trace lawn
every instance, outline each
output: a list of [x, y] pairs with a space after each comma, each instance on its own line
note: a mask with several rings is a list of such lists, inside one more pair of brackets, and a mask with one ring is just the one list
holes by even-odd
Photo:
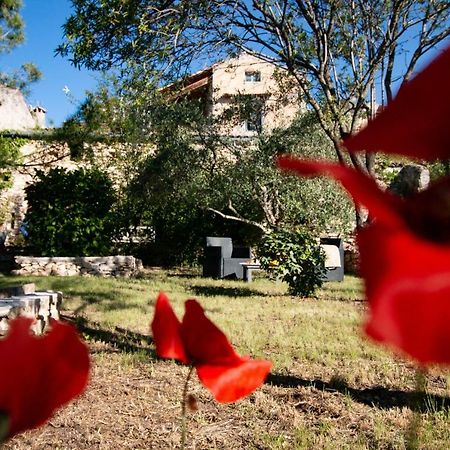
[[250, 397], [232, 405], [216, 404], [194, 376], [190, 390], [198, 399], [199, 410], [189, 413], [189, 448], [204, 449], [407, 449], [407, 435], [412, 449], [416, 437], [416, 448], [433, 449], [450, 448], [449, 375], [435, 367], [427, 375], [427, 395], [415, 393], [416, 373], [412, 364], [367, 341], [361, 333], [365, 307], [360, 279], [348, 276], [343, 283], [327, 283], [316, 298], [301, 299], [288, 296], [286, 285], [259, 277], [252, 283], [204, 279], [189, 271], [151, 270], [142, 278], [132, 280], [66, 277], [0, 278], [0, 287], [25, 282], [35, 282], [39, 289], [61, 290], [64, 294], [64, 316], [76, 323], [91, 348], [93, 368], [90, 386], [82, 397], [57, 414], [44, 428], [19, 436], [5, 446], [10, 449], [160, 449], [178, 447], [180, 432], [179, 401], [187, 368], [173, 362], [156, 359], [149, 334], [149, 327], [157, 294], [161, 290], [166, 292], [179, 316], [183, 313], [184, 299], [195, 297], [201, 302], [210, 318], [222, 328], [240, 353], [273, 360], [274, 368], [266, 383]]

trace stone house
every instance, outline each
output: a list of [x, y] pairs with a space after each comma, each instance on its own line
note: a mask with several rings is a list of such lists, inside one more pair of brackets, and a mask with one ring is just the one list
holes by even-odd
[[239, 56], [222, 61], [185, 78], [178, 83], [167, 86], [161, 90], [173, 101], [181, 97], [186, 98], [199, 99], [203, 101], [205, 114], [218, 118], [231, 108], [236, 107], [238, 102], [250, 104], [246, 117], [235, 117], [223, 122], [219, 129], [220, 134], [233, 137], [253, 137], [259, 132], [269, 132], [275, 128], [288, 126], [302, 106], [299, 95], [292, 81], [285, 72], [274, 64], [260, 59], [247, 53], [241, 53]]
[[[289, 80], [284, 71], [273, 64], [245, 53], [236, 57], [219, 62], [184, 79], [180, 82], [161, 89], [175, 102], [177, 98], [184, 97], [202, 100], [205, 114], [218, 118], [240, 101], [247, 99], [253, 101], [256, 106], [247, 117], [237, 117], [221, 122], [219, 134], [236, 138], [252, 138], [260, 132], [269, 132], [275, 128], [287, 126], [301, 108], [298, 92], [290, 85]], [[61, 143], [42, 142], [37, 139], [29, 141], [22, 149], [23, 160], [13, 174], [12, 186], [7, 190], [2, 192], [0, 198], [0, 244], [8, 245], [15, 242], [20, 235], [20, 226], [26, 213], [25, 186], [31, 182], [36, 169], [55, 167], [75, 168], [79, 165], [70, 160], [68, 146]], [[45, 118], [46, 110], [40, 106], [30, 107], [19, 90], [0, 85], [0, 130], [25, 132], [34, 131], [46, 131]], [[121, 149], [104, 148], [100, 145], [101, 150], [98, 163], [102, 167], [102, 158], [108, 159], [108, 152]], [[106, 161], [105, 167], [110, 167]]]

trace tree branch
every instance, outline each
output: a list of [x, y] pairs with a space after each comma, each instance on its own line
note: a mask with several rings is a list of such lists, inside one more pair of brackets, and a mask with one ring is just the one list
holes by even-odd
[[229, 215], [222, 212], [216, 209], [209, 207], [205, 209], [214, 213], [227, 220], [237, 221], [238, 222], [243, 223], [254, 226], [266, 233], [269, 231], [269, 228], [258, 222], [253, 221], [239, 216]]

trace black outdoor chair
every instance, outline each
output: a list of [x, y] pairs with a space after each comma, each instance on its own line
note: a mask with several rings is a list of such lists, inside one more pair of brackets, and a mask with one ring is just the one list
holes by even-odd
[[203, 276], [215, 278], [234, 278], [243, 279], [243, 268], [242, 264], [251, 260], [252, 256], [250, 247], [233, 247], [232, 239], [228, 237], [206, 237], [206, 246], [204, 250]]

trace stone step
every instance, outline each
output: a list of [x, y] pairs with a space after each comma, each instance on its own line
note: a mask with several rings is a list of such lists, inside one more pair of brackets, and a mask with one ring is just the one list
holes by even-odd
[[62, 301], [62, 293], [50, 291], [38, 291], [33, 293], [25, 295], [17, 295], [0, 299], [0, 334], [5, 334], [8, 328], [7, 324], [9, 320], [20, 315], [34, 319], [35, 321], [32, 328], [35, 334], [41, 334], [49, 327], [50, 319], [60, 320], [60, 309]]

